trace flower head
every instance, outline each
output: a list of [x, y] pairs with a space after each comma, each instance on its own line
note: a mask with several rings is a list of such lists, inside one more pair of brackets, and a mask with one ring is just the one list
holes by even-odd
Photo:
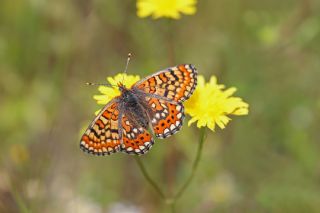
[[198, 128], [206, 126], [214, 131], [216, 123], [222, 130], [231, 119], [227, 115], [244, 115], [248, 114], [248, 109], [249, 105], [240, 98], [238, 97], [232, 97], [236, 90], [237, 89], [233, 87], [225, 89], [225, 85], [217, 84], [217, 78], [214, 76], [211, 77], [209, 82], [205, 84], [205, 80], [203, 76], [198, 76], [198, 84], [197, 88], [194, 93], [191, 97], [185, 104], [186, 113], [190, 115], [191, 119], [188, 123], [189, 127], [193, 123], [197, 121], [197, 126]]
[[[100, 95], [94, 95], [93, 97], [97, 102], [98, 104], [103, 105], [107, 104], [111, 99], [115, 97], [120, 95], [120, 92], [118, 88], [116, 87], [99, 86], [98, 89], [102, 94]], [[122, 74], [117, 74], [116, 76], [112, 77], [107, 77], [107, 81], [112, 85], [116, 85], [120, 82], [121, 82], [128, 88], [130, 87], [135, 83], [140, 80], [140, 77], [138, 75], [134, 76], [135, 75], [129, 75], [121, 73]], [[99, 112], [98, 110], [96, 113], [96, 115], [98, 111]]]
[[187, 14], [185, 15], [190, 15], [195, 14], [196, 10], [195, 4], [197, 3], [197, 0], [137, 0], [137, 15], [141, 18], [143, 18], [152, 15], [153, 18], [159, 18], [164, 17], [168, 18], [179, 19], [180, 17], [180, 13]]

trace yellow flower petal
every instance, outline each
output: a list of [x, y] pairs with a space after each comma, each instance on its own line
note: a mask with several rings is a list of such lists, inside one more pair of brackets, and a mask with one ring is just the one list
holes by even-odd
[[214, 131], [215, 127], [215, 122], [211, 120], [209, 120], [208, 123], [208, 125], [207, 125], [210, 130]]
[[193, 117], [189, 120], [188, 125], [189, 126], [193, 123], [197, 121], [198, 120], [194, 117]]
[[102, 104], [104, 105], [108, 103], [111, 99], [112, 98], [110, 98], [106, 95], [94, 95], [93, 97], [97, 102], [98, 104]]
[[186, 114], [190, 114], [191, 119], [188, 123], [189, 127], [193, 123], [197, 122], [197, 127], [199, 128], [205, 126], [214, 131], [216, 124], [222, 129], [228, 124], [231, 119], [227, 115], [244, 115], [248, 114], [248, 109], [249, 105], [240, 98], [231, 96], [236, 92], [236, 87], [232, 87], [227, 89], [226, 90], [224, 85], [217, 83], [217, 78], [212, 75], [208, 83], [205, 83], [204, 77], [200, 75], [198, 78], [198, 85], [194, 93], [189, 100], [185, 102], [185, 108]]
[[204, 76], [200, 75], [198, 77], [197, 85], [198, 89], [200, 87], [204, 87], [205, 85], [205, 80]]
[[237, 89], [234, 87], [230, 87], [232, 88], [227, 89], [224, 93], [226, 97], [228, 97], [234, 94], [235, 93]]
[[141, 18], [147, 17], [147, 16], [151, 15], [154, 10], [154, 6], [151, 4], [147, 2], [145, 2], [139, 1], [141, 2], [137, 2], [137, 9], [138, 7], [137, 15]]
[[180, 14], [192, 15], [196, 13], [196, 8], [195, 6], [197, 2], [196, 0], [137, 0], [136, 7], [137, 5], [137, 13], [138, 17], [143, 18], [151, 15], [155, 19], [164, 17], [165, 18], [179, 19], [181, 15]]
[[116, 81], [116, 77], [118, 76], [115, 76], [115, 78], [109, 77], [107, 77], [107, 81], [112, 85], [117, 85], [118, 81]]
[[198, 120], [197, 127], [199, 128], [205, 126], [206, 126], [206, 120], [204, 119], [202, 120]]
[[209, 82], [209, 84], [213, 85], [217, 85], [217, 77], [215, 76], [211, 76]]
[[107, 94], [112, 92], [113, 90], [113, 88], [104, 86], [99, 86], [98, 89], [102, 94]]
[[196, 8], [191, 6], [187, 7], [186, 7], [181, 11], [185, 14], [188, 15], [192, 15], [196, 13]]

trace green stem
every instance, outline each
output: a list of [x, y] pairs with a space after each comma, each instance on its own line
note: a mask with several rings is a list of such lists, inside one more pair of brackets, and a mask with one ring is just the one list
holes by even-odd
[[174, 197], [172, 205], [175, 205], [175, 203], [183, 194], [187, 188], [190, 184], [194, 177], [200, 160], [201, 158], [203, 146], [205, 140], [206, 132], [206, 128], [202, 128], [200, 134], [199, 143], [196, 155], [196, 157], [193, 163], [192, 170], [188, 178], [185, 183], [184, 183], [180, 189], [176, 194]]
[[205, 140], [206, 132], [206, 128], [202, 128], [200, 132], [199, 144], [198, 147], [195, 159], [192, 166], [192, 170], [189, 176], [186, 181], [182, 186], [180, 189], [173, 198], [168, 198], [163, 192], [153, 179], [151, 178], [143, 164], [140, 158], [141, 157], [136, 156], [135, 159], [144, 177], [155, 190], [168, 206], [169, 206], [172, 213], [175, 212], [175, 206], [176, 202], [183, 194], [187, 188], [190, 184], [194, 177], [201, 158], [203, 146]]
[[142, 173], [145, 178], [155, 190], [163, 200], [166, 200], [166, 197], [160, 188], [156, 183], [150, 176], [146, 170], [146, 169], [143, 164], [139, 156], [135, 156], [135, 159]]

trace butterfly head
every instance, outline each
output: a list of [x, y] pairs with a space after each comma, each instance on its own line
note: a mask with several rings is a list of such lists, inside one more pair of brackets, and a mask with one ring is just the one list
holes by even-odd
[[119, 90], [121, 93], [122, 99], [123, 97], [126, 101], [126, 99], [130, 99], [131, 93], [130, 94], [130, 89], [129, 89], [121, 82], [120, 81], [117, 85]]
[[125, 85], [121, 82], [120, 81], [117, 85], [121, 93], [126, 92], [124, 91], [128, 90]]
[[118, 83], [118, 87], [121, 93], [121, 95], [120, 95], [123, 102], [128, 103], [130, 105], [136, 103], [136, 101], [137, 101], [135, 96], [131, 89], [126, 88], [122, 83]]

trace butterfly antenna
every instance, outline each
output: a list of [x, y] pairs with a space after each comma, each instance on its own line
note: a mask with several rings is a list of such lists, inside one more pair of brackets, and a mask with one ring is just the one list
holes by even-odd
[[85, 84], [89, 86], [105, 86], [112, 87], [116, 87], [118, 86], [107, 83], [98, 83], [86, 82]]
[[124, 72], [125, 75], [127, 72], [128, 66], [131, 59], [132, 55], [133, 54], [129, 53], [128, 54], [126, 65]]
[[126, 63], [125, 69], [123, 73], [124, 74], [122, 80], [122, 84], [124, 81], [124, 75], [127, 74], [127, 71], [129, 63], [131, 59], [132, 55], [131, 53], [128, 53], [128, 55]]

